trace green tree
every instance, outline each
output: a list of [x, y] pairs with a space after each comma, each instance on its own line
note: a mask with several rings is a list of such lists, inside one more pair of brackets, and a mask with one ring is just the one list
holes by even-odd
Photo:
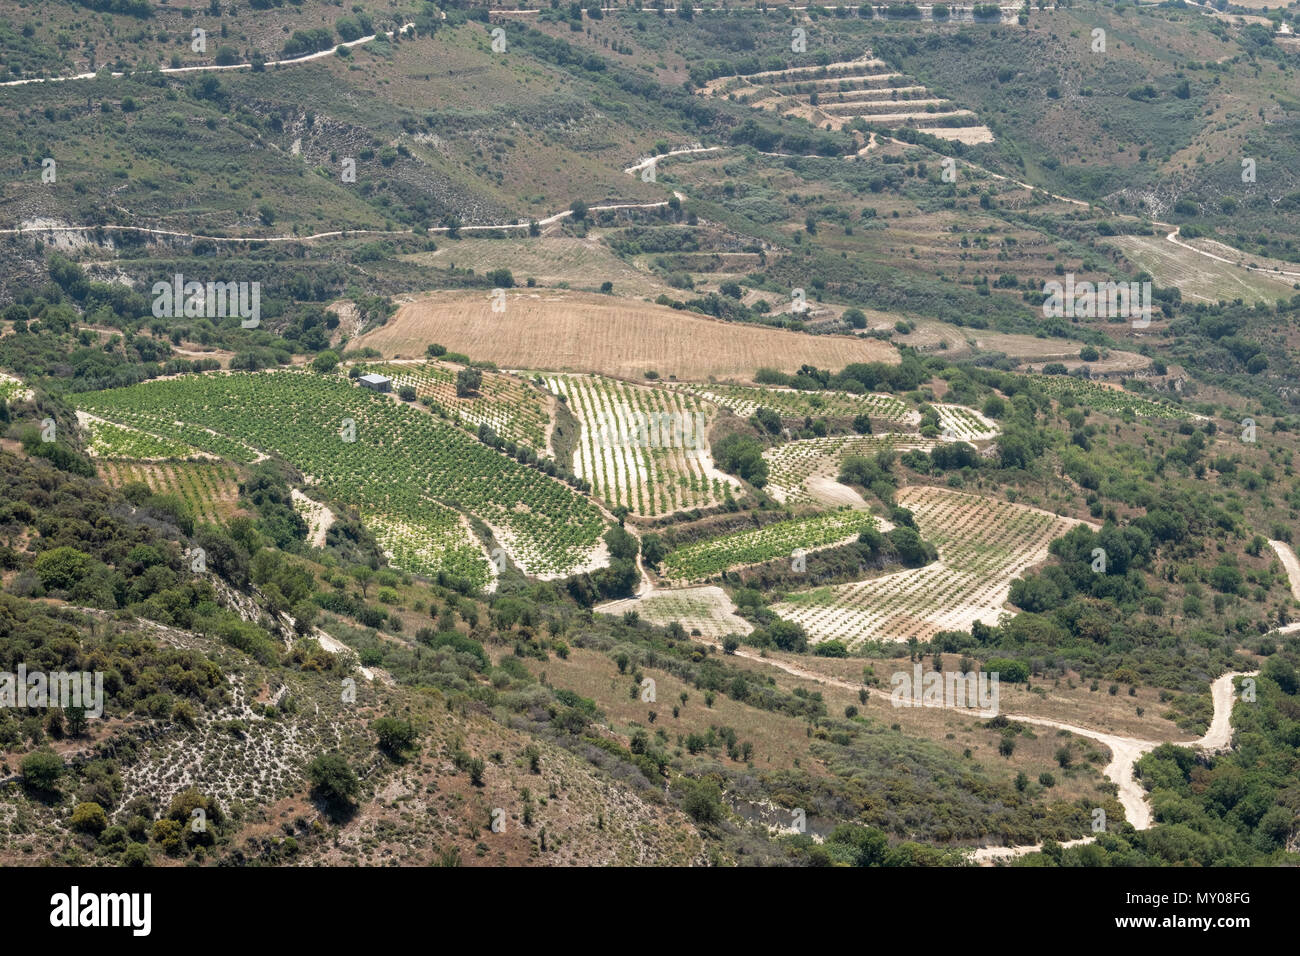
[[466, 368], [459, 371], [456, 378], [456, 391], [457, 397], [468, 397], [478, 393], [482, 383], [482, 370], [471, 368]]
[[34, 562], [34, 571], [44, 587], [49, 590], [69, 590], [86, 576], [90, 569], [92, 560], [88, 554], [69, 546], [60, 546], [41, 553]]
[[20, 768], [23, 780], [26, 785], [37, 791], [48, 792], [54, 791], [63, 772], [63, 763], [61, 758], [50, 749], [40, 749], [29, 754], [21, 761]]
[[338, 806], [350, 804], [360, 789], [360, 782], [343, 757], [335, 752], [318, 756], [309, 764], [307, 771], [313, 793], [326, 802]]
[[389, 717], [382, 717], [371, 723], [371, 729], [377, 734], [380, 748], [390, 756], [399, 759], [403, 758], [416, 742], [416, 735], [412, 725], [408, 722]]

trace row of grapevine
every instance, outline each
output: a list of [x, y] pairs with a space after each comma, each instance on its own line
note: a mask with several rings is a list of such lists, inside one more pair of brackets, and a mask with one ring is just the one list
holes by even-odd
[[792, 556], [797, 548], [806, 551], [853, 540], [866, 529], [877, 525], [876, 519], [867, 511], [847, 509], [773, 523], [762, 527], [732, 533], [687, 545], [670, 552], [663, 562], [664, 577], [677, 581], [698, 581], [736, 567]]
[[[341, 376], [324, 376], [309, 372], [275, 370], [266, 372], [192, 375], [77, 396], [80, 407], [110, 421], [136, 425], [147, 421], [149, 432], [182, 440], [219, 455], [230, 443], [284, 459], [315, 480], [326, 496], [358, 508], [364, 520], [387, 522], [408, 528], [425, 541], [444, 541], [462, 509], [487, 521], [518, 566], [537, 576], [558, 576], [589, 565], [606, 525], [599, 511], [572, 489], [483, 445], [471, 436], [418, 409], [356, 387]], [[430, 571], [462, 567], [468, 559], [464, 551], [435, 549], [430, 564], [412, 570]]]
[[1011, 581], [1047, 556], [1047, 545], [1077, 522], [1018, 505], [932, 487], [914, 487], [899, 492], [899, 503], [912, 510], [921, 534], [937, 546], [940, 560], [922, 568], [907, 570], [860, 582], [797, 593], [772, 608], [779, 616], [805, 626], [813, 642], [834, 639], [853, 646], [868, 640], [927, 640], [940, 630], [968, 630], [976, 619], [992, 626], [1004, 612]]
[[582, 425], [582, 436], [572, 464], [574, 473], [590, 482], [594, 493], [612, 508], [622, 506], [637, 515], [658, 515], [720, 502], [731, 479], [714, 469], [707, 451], [708, 408], [696, 397], [667, 390], [646, 388], [595, 375], [548, 375], [545, 383], [555, 394], [565, 396], [569, 407]]
[[768, 408], [786, 419], [821, 418], [849, 419], [867, 413], [871, 418], [901, 425], [916, 424], [920, 415], [903, 400], [891, 395], [872, 393], [860, 394], [838, 391], [809, 391], [785, 388], [727, 385], [672, 384], [671, 387], [687, 391], [719, 406], [728, 408], [741, 417], [749, 417], [760, 407]]
[[135, 461], [105, 460], [97, 466], [102, 477], [111, 485], [118, 488], [133, 482], [144, 482], [156, 493], [174, 495], [183, 500], [198, 521], [210, 523], [222, 523], [238, 510], [238, 471], [232, 466], [222, 462], [198, 462], [174, 461], [151, 463]]
[[412, 386], [419, 398], [428, 397], [450, 413], [476, 427], [485, 423], [504, 439], [525, 444], [539, 452], [544, 452], [550, 415], [545, 396], [531, 384], [512, 375], [484, 371], [478, 395], [458, 397], [455, 383], [460, 366], [434, 361], [414, 364], [396, 362], [361, 366], [363, 372], [375, 372], [391, 378], [395, 387]]

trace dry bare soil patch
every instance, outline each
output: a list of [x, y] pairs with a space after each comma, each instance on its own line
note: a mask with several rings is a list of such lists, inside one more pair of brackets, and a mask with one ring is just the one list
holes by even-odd
[[592, 294], [520, 291], [509, 294], [504, 313], [493, 313], [488, 292], [436, 292], [404, 305], [387, 324], [363, 335], [355, 344], [375, 348], [388, 357], [423, 356], [427, 343], [438, 342], [452, 350], [505, 367], [597, 372], [617, 377], [640, 378], [648, 369], [684, 380], [706, 380], [711, 376], [747, 376], [763, 365], [794, 373], [804, 362], [824, 368], [840, 368], [852, 362], [898, 362], [897, 351], [882, 342], [842, 336], [813, 336], [777, 329], [717, 321], [655, 305]]

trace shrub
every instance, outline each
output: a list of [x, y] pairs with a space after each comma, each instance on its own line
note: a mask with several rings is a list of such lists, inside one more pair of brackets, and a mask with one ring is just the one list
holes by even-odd
[[78, 832], [98, 835], [106, 829], [108, 822], [105, 811], [99, 804], [92, 802], [85, 802], [77, 805], [74, 809], [69, 821], [69, 827]]

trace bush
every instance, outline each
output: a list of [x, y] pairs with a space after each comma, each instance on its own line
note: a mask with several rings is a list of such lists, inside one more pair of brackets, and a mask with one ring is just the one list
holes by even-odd
[[987, 673], [998, 673], [1000, 681], [1005, 681], [1011, 683], [1018, 683], [1027, 681], [1029, 674], [1028, 665], [1024, 662], [1003, 658], [992, 658], [985, 663], [983, 669]]
[[124, 852], [121, 859], [122, 867], [145, 867], [151, 864], [150, 854], [146, 846], [140, 843], [132, 843]]
[[716, 783], [704, 780], [698, 781], [684, 780], [681, 785], [685, 791], [681, 808], [697, 823], [706, 824], [718, 823], [722, 818], [723, 812], [721, 801], [721, 793]]
[[107, 816], [104, 810], [99, 804], [92, 802], [85, 802], [77, 805], [74, 809], [69, 821], [69, 827], [78, 832], [93, 834], [97, 836], [105, 830], [108, 824]]
[[54, 791], [64, 770], [62, 759], [48, 748], [32, 752], [22, 760], [20, 767], [23, 780], [26, 785], [38, 791], [49, 792]]
[[312, 366], [313, 370], [321, 373], [329, 373], [334, 371], [337, 367], [339, 363], [339, 356], [335, 351], [327, 350], [319, 353], [312, 362]]

